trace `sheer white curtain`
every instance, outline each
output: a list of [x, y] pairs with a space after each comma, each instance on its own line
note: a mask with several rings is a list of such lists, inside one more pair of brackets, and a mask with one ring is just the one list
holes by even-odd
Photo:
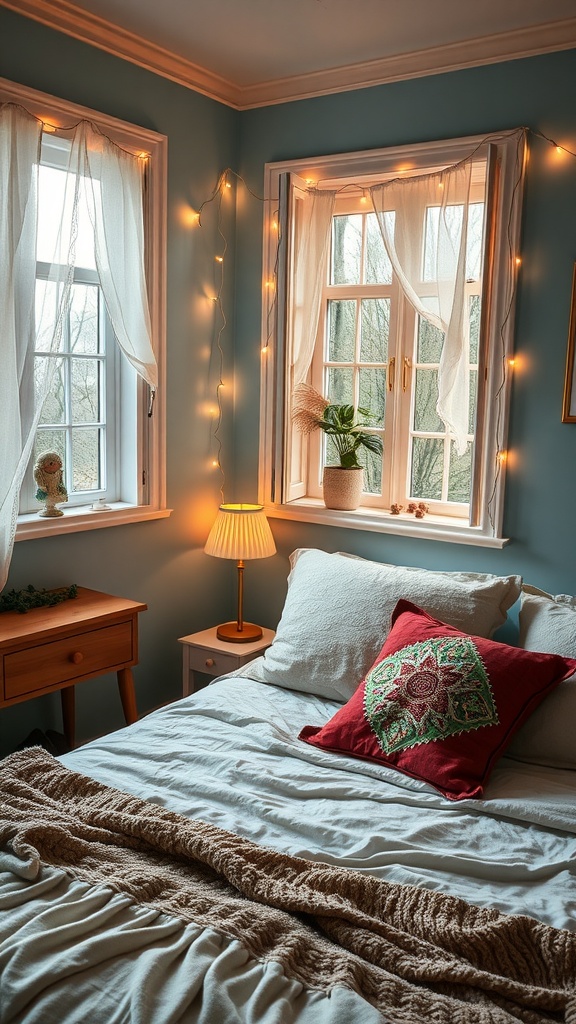
[[152, 346], [145, 282], [141, 160], [119, 149], [86, 121], [63, 134], [70, 139], [68, 166], [50, 209], [55, 241], [47, 278], [37, 290], [36, 277], [39, 175], [42, 123], [13, 103], [0, 106], [0, 359], [0, 590], [4, 587], [12, 554], [21, 484], [33, 449], [34, 437], [44, 400], [49, 390], [55, 359], [34, 359], [37, 347], [46, 355], [58, 351], [76, 263], [77, 232], [81, 204], [85, 204], [94, 227], [96, 264], [107, 309], [120, 344], [130, 362], [153, 389], [157, 384], [157, 368]]
[[[370, 192], [385, 246], [403, 292], [419, 314], [445, 333], [438, 375], [438, 413], [455, 442], [458, 453], [463, 454], [467, 443], [469, 408], [468, 379], [468, 338], [465, 295], [466, 284], [470, 196], [472, 176], [472, 158], [450, 168], [434, 173], [386, 182], [372, 187]], [[437, 311], [424, 301], [423, 291], [434, 300]]]
[[295, 386], [305, 380], [312, 361], [319, 317], [323, 285], [325, 281], [331, 234], [331, 227], [336, 193], [329, 191], [309, 189], [301, 206], [301, 215], [297, 223], [298, 236], [294, 269], [294, 317], [292, 358], [293, 372], [292, 385]]

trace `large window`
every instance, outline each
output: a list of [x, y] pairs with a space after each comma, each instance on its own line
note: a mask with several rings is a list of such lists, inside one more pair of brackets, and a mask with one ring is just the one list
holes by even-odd
[[[87, 529], [166, 515], [164, 437], [166, 137], [0, 80], [0, 102], [16, 103], [42, 122], [40, 165], [32, 176], [37, 185], [35, 252], [29, 254], [36, 264], [33, 321], [34, 372], [20, 389], [20, 410], [24, 419], [31, 404], [41, 409], [27, 468], [21, 485], [16, 540], [56, 532]], [[142, 332], [132, 329], [137, 318], [124, 302], [133, 258], [121, 240], [133, 236], [133, 228], [118, 232], [108, 251], [102, 239], [124, 217], [140, 224], [144, 247], [138, 271], [146, 301], [139, 319], [145, 324], [157, 367], [158, 389], [150, 387], [138, 361]], [[33, 467], [38, 454], [55, 450], [63, 459], [68, 500], [63, 518], [47, 521], [39, 518]], [[105, 140], [103, 157], [97, 141], [90, 162], [90, 176], [70, 172], [71, 128], [82, 120], [90, 125], [95, 138]], [[117, 172], [104, 169], [105, 147], [113, 148], [140, 167], [141, 194], [135, 200], [119, 170], [115, 207], [110, 204], [111, 180]], [[107, 202], [100, 197], [100, 165], [106, 178]]]
[[[303, 161], [268, 167], [269, 192], [280, 196], [277, 292], [272, 300], [276, 333], [265, 341], [261, 488], [270, 514], [357, 527], [423, 534], [468, 542], [501, 544], [506, 411], [508, 397], [520, 200], [524, 155], [523, 134], [512, 133], [488, 141], [464, 140], [409, 150], [345, 155], [314, 162], [311, 172]], [[303, 437], [292, 424], [293, 389], [303, 379], [332, 404], [346, 403], [369, 412], [368, 429], [383, 440], [383, 455], [363, 449], [364, 489], [361, 508], [355, 513], [336, 513], [322, 507], [323, 466], [335, 463], [329, 437], [320, 430]], [[468, 175], [452, 182], [449, 199], [442, 196], [443, 170], [469, 157]], [[446, 252], [451, 249], [457, 282], [450, 296], [462, 311], [446, 313]], [[308, 209], [319, 193], [333, 196], [329, 217], [323, 200], [323, 228]], [[429, 507], [425, 520], [415, 523], [407, 507], [422, 501]], [[411, 178], [413, 187], [397, 194], [393, 186], [398, 177]], [[301, 281], [319, 274], [317, 298]], [[449, 321], [455, 355], [447, 353], [444, 325]], [[265, 257], [275, 260], [274, 240], [267, 237]], [[271, 302], [267, 288], [265, 320], [269, 332]], [[307, 336], [311, 341], [309, 357], [301, 359]], [[324, 251], [318, 240], [325, 230], [327, 237]], [[392, 515], [391, 507], [403, 506], [401, 515]], [[390, 181], [384, 202], [379, 190]], [[410, 172], [397, 170], [409, 160]], [[302, 240], [311, 239], [309, 256]]]

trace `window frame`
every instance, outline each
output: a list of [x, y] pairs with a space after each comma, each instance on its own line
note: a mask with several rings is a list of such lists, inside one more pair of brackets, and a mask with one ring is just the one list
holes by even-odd
[[167, 136], [76, 104], [0, 78], [0, 101], [18, 103], [44, 122], [57, 126], [70, 126], [82, 119], [90, 120], [119, 146], [137, 155], [146, 155], [146, 182], [144, 206], [145, 257], [153, 347], [158, 367], [159, 386], [155, 394], [152, 411], [148, 386], [138, 377], [136, 385], [126, 388], [122, 385], [117, 434], [131, 423], [136, 439], [133, 450], [122, 454], [120, 476], [124, 478], [121, 500], [108, 503], [106, 508], [93, 508], [97, 500], [90, 498], [87, 504], [66, 508], [66, 515], [53, 519], [39, 518], [37, 512], [18, 515], [15, 541], [169, 517], [172, 510], [166, 507], [166, 414], [165, 391], [166, 369], [166, 265], [167, 243]]
[[[521, 129], [481, 136], [266, 164], [264, 193], [269, 196], [264, 223], [264, 277], [262, 331], [262, 368], [259, 494], [268, 516], [273, 517], [498, 548], [508, 542], [502, 531], [506, 461], [497, 455], [506, 449], [511, 378], [507, 368], [514, 348], [514, 303], [517, 269], [513, 261], [519, 252], [523, 188], [526, 162], [526, 133]], [[290, 220], [290, 179], [299, 178], [310, 184], [330, 188], [332, 182], [342, 178], [384, 180], [408, 165], [415, 171], [452, 165], [484, 145], [490, 148], [486, 216], [491, 242], [482, 290], [481, 335], [485, 344], [481, 350], [478, 391], [479, 415], [477, 426], [480, 441], [474, 448], [474, 476], [479, 482], [470, 502], [470, 516], [465, 519], [429, 514], [422, 521], [364, 505], [354, 512], [329, 511], [318, 497], [302, 496], [286, 501], [282, 493], [284, 456], [283, 437], [292, 430], [286, 416], [286, 357], [289, 316], [290, 281], [288, 274], [294, 230]]]

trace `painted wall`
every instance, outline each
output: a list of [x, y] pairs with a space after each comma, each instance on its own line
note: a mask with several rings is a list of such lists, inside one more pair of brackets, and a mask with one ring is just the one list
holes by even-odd
[[[216, 225], [213, 206], [206, 209], [201, 232], [182, 223], [182, 214], [190, 205], [195, 208], [212, 193], [220, 169], [237, 164], [238, 113], [126, 62], [0, 8], [0, 76], [154, 129], [168, 136], [169, 179], [168, 194], [167, 494], [173, 513], [169, 519], [46, 539], [16, 543], [7, 589], [26, 586], [51, 587], [71, 582], [146, 602], [149, 610], [140, 617], [140, 664], [134, 671], [139, 709], [145, 711], [181, 694], [181, 648], [176, 639], [234, 614], [234, 566], [205, 555], [202, 548], [219, 501], [217, 473], [211, 468], [211, 425], [202, 409], [207, 397], [214, 397], [217, 367], [210, 356], [214, 307], [206, 297], [215, 280]], [[124, 724], [114, 675], [76, 687], [78, 738], [82, 739]], [[61, 729], [59, 694], [3, 710], [0, 716], [0, 754], [8, 752], [35, 727]], [[230, 399], [225, 399], [226, 415], [223, 430], [225, 470], [231, 474], [233, 455]], [[223, 340], [227, 375], [232, 375], [233, 316]], [[224, 213], [233, 264], [234, 242], [233, 203]], [[233, 310], [233, 278], [229, 275], [224, 304]]]
[[[220, 171], [229, 166], [238, 171], [253, 191], [262, 196], [265, 162], [480, 133], [525, 125], [557, 139], [576, 152], [576, 126], [572, 97], [576, 68], [576, 52], [560, 53], [239, 113], [0, 7], [0, 72], [2, 76], [161, 131], [169, 136], [167, 433], [168, 437], [168, 504], [175, 510], [168, 520], [16, 544], [8, 587], [51, 586], [72, 582], [145, 601], [150, 609], [141, 618], [140, 664], [135, 671], [139, 708], [144, 711], [179, 695], [181, 655], [177, 637], [223, 620], [234, 613], [234, 567], [206, 557], [201, 549], [218, 503], [220, 480], [211, 468], [211, 431], [202, 408], [218, 382], [210, 352], [214, 331], [206, 294], [213, 281], [218, 240], [213, 212], [207, 211], [201, 233], [182, 223], [182, 209], [197, 206], [210, 195]], [[500, 551], [273, 520], [272, 525], [279, 551], [276, 557], [249, 564], [246, 574], [245, 616], [273, 627], [279, 618], [285, 593], [289, 551], [298, 546], [316, 546], [401, 564], [522, 573], [528, 581], [555, 592], [576, 592], [576, 552], [574, 536], [576, 426], [560, 424], [572, 268], [576, 255], [576, 158], [557, 159], [551, 149], [532, 137], [525, 206], [523, 259], [518, 300], [517, 343], [524, 367], [513, 383], [510, 442], [515, 454], [507, 489], [505, 529], [512, 542]], [[223, 434], [227, 500], [254, 500], [257, 489], [259, 398], [262, 204], [239, 187], [235, 238], [232, 216], [225, 222], [230, 250], [225, 298], [229, 326], [222, 338], [227, 379], [235, 372], [235, 399], [226, 398]], [[113, 676], [77, 688], [77, 714], [80, 739], [123, 724]], [[0, 714], [0, 755], [13, 747], [34, 727], [61, 728], [58, 695], [10, 708]]]
[[[376, 560], [435, 568], [485, 570], [497, 573], [520, 572], [529, 582], [554, 592], [576, 593], [576, 478], [574, 472], [576, 425], [560, 423], [573, 264], [576, 259], [576, 157], [558, 157], [552, 148], [531, 135], [524, 218], [522, 264], [519, 283], [516, 338], [522, 365], [513, 382], [510, 443], [513, 454], [508, 475], [505, 511], [505, 535], [512, 539], [502, 551], [275, 520], [273, 526], [282, 558], [256, 564], [263, 597], [256, 614], [279, 613], [284, 594], [285, 556], [297, 546], [315, 546], [330, 550], [346, 550]], [[576, 51], [569, 51], [243, 112], [241, 140], [241, 172], [254, 190], [262, 193], [265, 162], [484, 133], [524, 126], [540, 131], [576, 152], [576, 121], [572, 96], [576, 72]], [[260, 211], [247, 203], [238, 221], [236, 337], [237, 427], [236, 472], [242, 481], [257, 480], [258, 385], [255, 373], [258, 349], [261, 230]]]

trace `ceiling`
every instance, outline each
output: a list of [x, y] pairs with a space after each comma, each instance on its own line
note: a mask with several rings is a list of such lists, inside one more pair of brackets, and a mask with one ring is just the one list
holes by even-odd
[[177, 80], [190, 77], [188, 84], [238, 107], [253, 106], [421, 75], [443, 70], [576, 46], [575, 0], [429, 0], [160, 0], [0, 0], [4, 5], [160, 71]]

